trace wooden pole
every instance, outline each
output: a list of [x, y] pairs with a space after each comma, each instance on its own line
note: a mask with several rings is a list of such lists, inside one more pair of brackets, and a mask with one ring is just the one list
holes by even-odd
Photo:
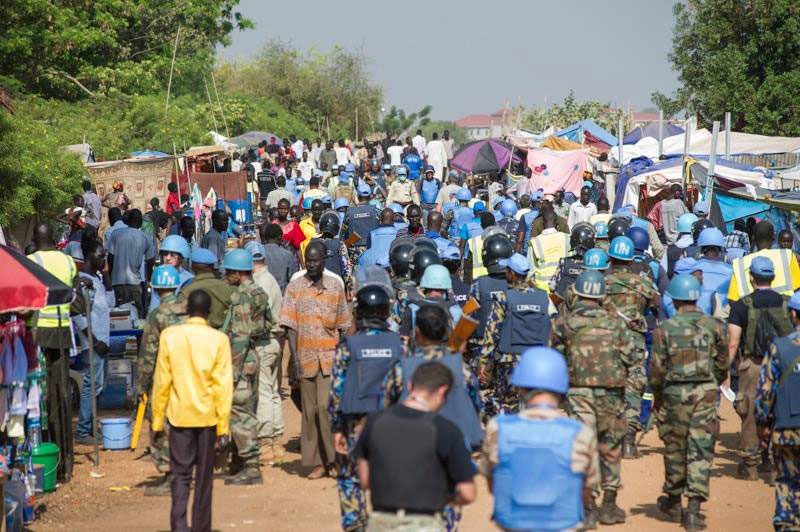
[[620, 169], [623, 165], [623, 145], [624, 129], [624, 125], [623, 118], [618, 119], [618, 162]]
[[325, 118], [327, 130], [327, 135], [328, 139], [326, 140], [331, 140], [330, 127], [328, 116], [325, 117]]
[[171, 85], [173, 74], [177, 48], [181, 28], [179, 25], [178, 31], [177, 29], [173, 51], [171, 65], [168, 84], [168, 89], [166, 97], [165, 108], [165, 113], [167, 112], [168, 108], [169, 101], [171, 89]]
[[730, 154], [730, 144], [731, 122], [731, 113], [726, 111], [725, 116], [725, 158], [729, 160]]
[[[210, 94], [205, 76], [203, 76], [205, 89], [207, 94], [208, 101], [209, 101], [212, 118], [214, 125], [215, 132], [218, 132], [218, 127], [215, 116], [215, 112], [213, 107], [213, 103], [210, 97]], [[186, 151], [184, 146], [184, 152]]]
[[181, 197], [180, 188], [180, 175], [176, 150], [176, 145], [173, 141], [173, 149], [174, 159], [176, 174], [176, 180], [178, 199], [180, 204], [180, 195]]
[[359, 138], [358, 117], [358, 107], [356, 107], [355, 112], [355, 137], [354, 142], [357, 143]]
[[720, 121], [714, 121], [713, 126], [711, 144], [709, 156], [709, 162], [705, 194], [705, 200], [710, 204], [713, 193], [713, 178], [715, 167], [717, 152], [717, 145], [720, 126]]
[[212, 81], [217, 101], [223, 120], [226, 130], [226, 134], [230, 139], [230, 134], [228, 128], [223, 108], [222, 108], [215, 80], [214, 74], [212, 69], [211, 73]]
[[664, 119], [663, 110], [659, 110], [658, 134], [658, 154], [660, 159], [663, 153], [663, 121]]
[[685, 133], [683, 153], [682, 183], [685, 196], [688, 189], [689, 181], [689, 176], [687, 170], [686, 159], [689, 154], [690, 143], [691, 135], [692, 119], [688, 118], [684, 124]]
[[375, 134], [374, 121], [373, 121], [369, 107], [367, 107], [368, 118], [370, 122], [371, 131], [373, 135]]

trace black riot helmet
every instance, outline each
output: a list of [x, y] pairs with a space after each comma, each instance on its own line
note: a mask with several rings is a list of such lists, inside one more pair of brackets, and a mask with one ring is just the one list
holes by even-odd
[[356, 308], [355, 310], [357, 318], [379, 318], [384, 319], [388, 318], [390, 311], [391, 299], [385, 288], [377, 285], [368, 285], [357, 291], [356, 298]]
[[619, 236], [625, 236], [627, 232], [630, 227], [630, 223], [626, 219], [622, 218], [614, 218], [609, 221], [608, 226], [608, 239], [610, 243], [615, 238]]
[[494, 234], [484, 241], [481, 253], [482, 263], [489, 273], [502, 273], [506, 269], [498, 264], [500, 260], [508, 258], [513, 254], [513, 248], [510, 239], [504, 234]]
[[339, 233], [340, 223], [339, 217], [336, 213], [332, 212], [327, 212], [321, 215], [319, 222], [320, 233], [324, 234], [326, 233], [335, 236]]
[[584, 222], [576, 224], [571, 231], [570, 240], [570, 245], [574, 253], [582, 256], [585, 251], [593, 248], [595, 243], [595, 232], [593, 226]]
[[414, 245], [409, 242], [404, 242], [392, 247], [389, 253], [389, 262], [392, 272], [395, 277], [405, 277], [409, 272], [409, 267], [412, 250], [414, 249]]
[[424, 247], [438, 253], [438, 248], [435, 242], [431, 238], [421, 236], [414, 239], [414, 244], [415, 248], [420, 248]]
[[431, 250], [426, 247], [420, 247], [413, 251], [409, 265], [409, 275], [412, 281], [418, 284], [426, 268], [433, 264], [437, 264], [441, 265], [441, 260], [436, 252]]
[[692, 226], [692, 236], [695, 243], [696, 243], [698, 239], [701, 232], [705, 229], [710, 228], [715, 226], [709, 219], [705, 218], [701, 218], [694, 222]]

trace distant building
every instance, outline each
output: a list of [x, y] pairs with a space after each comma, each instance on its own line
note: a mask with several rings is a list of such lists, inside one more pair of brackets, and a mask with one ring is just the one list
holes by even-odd
[[[503, 128], [504, 114], [502, 109], [492, 114], [480, 114], [468, 115], [453, 122], [458, 126], [466, 130], [469, 140], [479, 140], [487, 138], [497, 138], [503, 136]], [[506, 121], [510, 120], [512, 112], [507, 110], [506, 115]]]

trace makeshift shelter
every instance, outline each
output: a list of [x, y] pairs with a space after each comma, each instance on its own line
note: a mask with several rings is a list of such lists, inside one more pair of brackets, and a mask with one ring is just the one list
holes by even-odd
[[[623, 141], [624, 145], [634, 144], [646, 136], [658, 140], [659, 136], [659, 126], [658, 122], [651, 122], [646, 125], [634, 128], [631, 132], [624, 136]], [[665, 122], [662, 127], [662, 137], [663, 139], [684, 133], [685, 130], [669, 122]]]
[[497, 173], [509, 166], [513, 153], [513, 145], [498, 139], [484, 139], [465, 144], [455, 153], [451, 162], [451, 166], [463, 172], [473, 174], [484, 174]]
[[520, 192], [520, 194], [531, 193], [541, 188], [545, 194], [552, 194], [561, 189], [568, 192], [579, 194], [583, 181], [583, 173], [587, 166], [590, 155], [587, 149], [567, 151], [557, 151], [545, 148], [537, 148], [528, 151], [527, 164], [532, 169], [532, 175], [529, 181], [529, 190]]
[[565, 138], [561, 138], [551, 135], [542, 143], [541, 147], [557, 151], [566, 151], [583, 149], [584, 145], [577, 143]]
[[555, 136], [568, 139], [581, 144], [585, 142], [585, 134], [587, 133], [591, 135], [594, 141], [599, 141], [609, 146], [614, 146], [618, 143], [615, 136], [590, 119], [586, 119], [569, 126], [555, 133]]
[[75, 153], [79, 155], [82, 163], [86, 164], [95, 162], [92, 145], [87, 143], [68, 145], [64, 147], [68, 152]]
[[277, 145], [283, 145], [283, 139], [279, 136], [273, 133], [258, 131], [251, 131], [228, 139], [228, 142], [244, 148], [253, 147], [257, 146], [262, 141], [269, 143], [271, 138], [275, 137]]
[[97, 193], [101, 198], [113, 190], [112, 184], [118, 180], [123, 182], [124, 190], [132, 202], [132, 206], [144, 212], [151, 198], [156, 197], [165, 205], [168, 194], [167, 185], [171, 179], [175, 165], [173, 156], [157, 157], [136, 158], [87, 164], [86, 167], [92, 180], [96, 186]]

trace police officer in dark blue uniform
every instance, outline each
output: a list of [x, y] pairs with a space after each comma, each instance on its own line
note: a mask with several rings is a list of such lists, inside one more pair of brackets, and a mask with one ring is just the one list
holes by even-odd
[[425, 166], [424, 176], [417, 185], [424, 219], [427, 219], [428, 214], [435, 209], [437, 199], [441, 185], [440, 181], [434, 178], [435, 169], [430, 165]]
[[356, 279], [355, 333], [346, 337], [338, 346], [331, 374], [332, 383], [328, 408], [337, 456], [337, 484], [339, 492], [343, 530], [363, 530], [367, 523], [367, 507], [365, 498], [359, 484], [356, 463], [351, 454], [357, 439], [357, 431], [366, 416], [383, 408], [384, 389], [383, 382], [388, 370], [404, 356], [404, 350], [400, 336], [389, 330], [388, 319], [393, 296], [390, 279], [386, 271], [377, 266], [367, 266], [359, 270]]
[[370, 204], [371, 190], [370, 186], [365, 183], [361, 183], [357, 188], [358, 204], [349, 208], [344, 218], [342, 226], [341, 238], [346, 241], [353, 234], [359, 235], [359, 239], [351, 245], [351, 253], [358, 255], [366, 249], [368, 237], [372, 231], [378, 227], [380, 213], [377, 208]]
[[463, 307], [469, 298], [470, 286], [464, 282], [460, 274], [461, 266], [461, 256], [459, 248], [455, 245], [451, 245], [440, 252], [440, 257], [444, 266], [447, 268], [450, 274], [452, 285], [452, 291], [456, 302]]
[[568, 288], [574, 284], [578, 276], [584, 271], [583, 262], [583, 255], [595, 246], [595, 234], [594, 227], [588, 223], [583, 222], [575, 224], [570, 235], [570, 244], [572, 255], [560, 259], [558, 269], [551, 281], [550, 287], [551, 289], [550, 296], [557, 305], [566, 300]]

